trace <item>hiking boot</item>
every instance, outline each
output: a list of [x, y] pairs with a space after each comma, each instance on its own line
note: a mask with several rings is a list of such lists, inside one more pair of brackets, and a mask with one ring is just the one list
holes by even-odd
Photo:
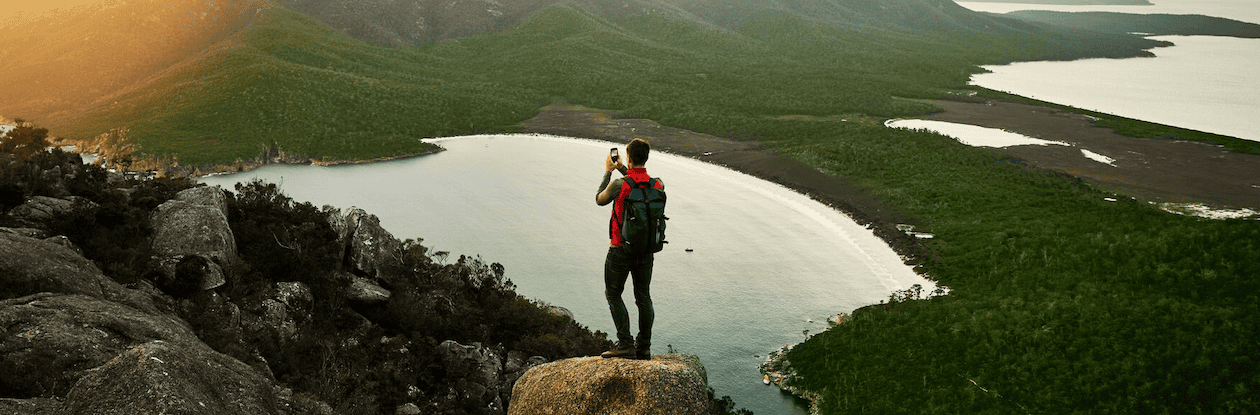
[[631, 359], [636, 358], [637, 352], [633, 345], [634, 344], [627, 344], [619, 341], [614, 348], [601, 354], [601, 358], [626, 358]]
[[646, 346], [636, 348], [636, 354], [635, 358], [641, 360], [651, 360], [653, 357], [651, 353], [650, 348]]

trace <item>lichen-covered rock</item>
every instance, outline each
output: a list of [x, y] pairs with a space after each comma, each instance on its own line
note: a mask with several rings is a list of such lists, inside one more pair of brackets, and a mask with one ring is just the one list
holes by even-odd
[[276, 300], [281, 302], [292, 309], [304, 309], [309, 310], [314, 298], [310, 289], [305, 283], [299, 282], [276, 282]]
[[349, 285], [346, 289], [346, 296], [349, 300], [365, 304], [378, 304], [386, 301], [391, 297], [392, 293], [388, 290], [377, 285], [368, 279], [359, 277], [354, 277]]
[[287, 324], [292, 325], [296, 334], [296, 325], [308, 322], [312, 318], [314, 299], [313, 295], [309, 287], [305, 284], [301, 282], [279, 282], [275, 284], [276, 288], [275, 301], [284, 306], [285, 317]]
[[463, 345], [452, 340], [447, 340], [439, 345], [438, 349], [441, 354], [449, 376], [459, 378], [468, 377], [490, 389], [497, 390], [503, 369], [503, 361], [499, 354], [491, 349], [483, 347], [479, 342], [471, 345]]
[[0, 233], [0, 297], [7, 298], [23, 296], [40, 292], [49, 292], [90, 295], [98, 298], [103, 296], [101, 285], [107, 283], [100, 269], [77, 253], [59, 244], [8, 233]]
[[500, 392], [503, 402], [511, 402], [513, 387], [520, 377], [526, 372], [534, 367], [545, 364], [549, 361], [541, 356], [534, 356], [530, 357], [519, 351], [509, 351], [504, 359], [503, 378], [503, 387]]
[[217, 186], [201, 186], [183, 190], [177, 193], [175, 199], [197, 205], [214, 207], [226, 216], [228, 211], [226, 196], [221, 187]]
[[407, 403], [397, 407], [395, 411], [395, 415], [419, 415], [423, 412], [413, 403]]
[[298, 332], [297, 322], [289, 314], [288, 306], [272, 298], [266, 298], [253, 309], [241, 312], [239, 319], [241, 328], [251, 336], [257, 338], [270, 339], [270, 341], [285, 342], [292, 339]]
[[100, 207], [95, 203], [77, 196], [70, 196], [64, 199], [42, 196], [33, 196], [24, 203], [12, 209], [8, 214], [14, 221], [26, 227], [42, 229], [47, 229], [49, 224], [56, 218], [73, 214], [77, 211], [90, 211]]
[[120, 302], [145, 311], [155, 311], [150, 295], [126, 288], [104, 275], [96, 265], [76, 252], [60, 244], [10, 233], [0, 233], [0, 299], [20, 297], [43, 292], [67, 294], [80, 294]]
[[441, 356], [448, 379], [454, 380], [450, 392], [463, 407], [470, 408], [481, 408], [490, 414], [504, 414], [504, 403], [510, 397], [510, 393], [505, 393], [505, 389], [510, 389], [511, 383], [519, 374], [509, 380], [504, 377], [504, 364], [502, 350], [485, 347], [475, 342], [470, 345], [463, 345], [452, 340], [447, 340], [438, 346], [437, 351]]
[[352, 271], [359, 275], [375, 278], [379, 276], [379, 271], [389, 264], [399, 261], [402, 247], [401, 242], [380, 225], [379, 218], [358, 208], [351, 208], [346, 217], [348, 232], [347, 243], [349, 247], [347, 261]]
[[48, 236], [46, 231], [33, 228], [0, 228], [0, 233], [12, 234], [37, 239], [46, 239]]
[[0, 398], [0, 414], [9, 415], [53, 415], [60, 414], [61, 402], [55, 399], [47, 398], [14, 399], [10, 398]]
[[329, 205], [324, 205], [321, 210], [325, 216], [330, 227], [337, 235], [337, 240], [340, 245], [344, 247], [349, 237], [350, 229], [346, 216], [340, 211], [342, 210]]
[[[301, 282], [276, 282], [274, 291], [260, 291], [238, 301], [244, 309], [236, 309], [236, 304], [228, 302], [223, 309], [232, 312], [237, 325], [228, 327], [239, 327], [249, 333], [251, 337], [271, 339], [281, 342], [286, 342], [295, 338], [299, 332], [299, 327], [312, 319], [312, 315], [314, 297], [307, 285]], [[231, 321], [224, 318], [216, 319], [225, 323]], [[200, 309], [210, 309], [203, 305]]]
[[287, 306], [279, 301], [272, 299], [268, 299], [263, 302], [262, 322], [270, 329], [274, 331], [279, 338], [283, 340], [290, 340], [297, 332], [297, 327], [296, 323], [289, 315]]
[[180, 286], [181, 288], [168, 291], [175, 295], [186, 295], [198, 291], [209, 290], [223, 285], [226, 281], [223, 268], [211, 259], [201, 255], [193, 254], [180, 257], [175, 266], [175, 273], [173, 278], [167, 282], [173, 286]]
[[51, 393], [63, 394], [85, 371], [105, 363], [130, 347], [157, 339], [183, 343], [199, 342], [194, 333], [180, 320], [158, 314], [149, 314], [121, 304], [89, 296], [41, 293], [24, 297], [0, 301], [0, 334], [0, 384], [5, 389], [22, 391], [33, 396]]
[[64, 247], [72, 251], [81, 256], [85, 253], [64, 235], [58, 235], [53, 237], [43, 238], [44, 241], [56, 244]]
[[556, 306], [552, 305], [548, 305], [543, 307], [543, 311], [547, 312], [547, 313], [558, 317], [565, 318], [569, 320], [575, 320], [574, 314], [568, 309], [564, 307]]
[[512, 415], [557, 414], [579, 415], [584, 414], [635, 415], [658, 414], [708, 414], [712, 412], [712, 402], [708, 395], [707, 378], [703, 367], [695, 356], [671, 355], [658, 355], [651, 360], [605, 359], [598, 357], [587, 357], [562, 360], [542, 365], [529, 370], [516, 382], [508, 413]]
[[[194, 284], [202, 289], [216, 288], [224, 283], [224, 270], [237, 263], [238, 255], [234, 236], [229, 226], [226, 214], [226, 203], [221, 190], [217, 186], [188, 189], [180, 192], [176, 199], [161, 204], [151, 215], [151, 221], [154, 231], [152, 246], [155, 255], [167, 280], [174, 281], [180, 278], [201, 278]], [[199, 256], [207, 259], [208, 263], [197, 263], [207, 268], [204, 272], [190, 273], [183, 275], [177, 274], [177, 268], [188, 256]], [[194, 285], [190, 284], [172, 284], [177, 285]]]
[[132, 347], [107, 363], [89, 371], [75, 384], [66, 397], [63, 407], [64, 413], [77, 414], [125, 415], [140, 414], [280, 414], [276, 389], [272, 384], [244, 363], [213, 350], [201, 343], [175, 343], [157, 340]]

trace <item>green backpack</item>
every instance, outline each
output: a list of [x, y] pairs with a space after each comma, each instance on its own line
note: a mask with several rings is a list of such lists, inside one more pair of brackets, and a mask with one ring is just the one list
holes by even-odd
[[622, 246], [631, 254], [638, 255], [660, 252], [666, 242], [665, 237], [666, 222], [669, 218], [665, 216], [666, 196], [665, 191], [656, 187], [657, 178], [651, 178], [647, 183], [637, 183], [629, 177], [623, 177], [624, 182], [629, 185], [630, 191], [624, 201], [624, 214], [623, 221], [620, 227]]

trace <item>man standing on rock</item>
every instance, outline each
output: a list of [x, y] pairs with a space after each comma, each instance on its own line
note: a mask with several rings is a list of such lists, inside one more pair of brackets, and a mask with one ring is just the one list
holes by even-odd
[[[623, 247], [620, 229], [625, 214], [625, 201], [630, 192], [630, 184], [622, 178], [610, 181], [613, 170], [617, 170], [636, 183], [649, 183], [650, 179], [644, 166], [649, 157], [650, 147], [648, 142], [640, 138], [635, 138], [626, 147], [628, 170], [611, 152], [606, 159], [606, 171], [596, 197], [597, 205], [602, 206], [613, 203], [610, 225], [610, 244], [604, 268], [605, 292], [616, 329], [617, 343], [613, 350], [602, 353], [603, 358], [615, 358], [651, 359], [650, 344], [654, 313], [649, 287], [651, 281], [654, 253], [634, 254]], [[638, 309], [639, 331], [637, 340], [630, 335], [629, 316], [622, 296], [628, 277], [632, 277], [635, 301]], [[665, 185], [657, 178], [654, 187], [663, 190]]]

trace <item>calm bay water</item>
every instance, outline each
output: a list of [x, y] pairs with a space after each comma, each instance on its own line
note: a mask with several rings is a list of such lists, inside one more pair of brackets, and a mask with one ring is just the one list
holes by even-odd
[[[1260, 65], [1260, 39], [1246, 39], [1206, 36], [1161, 36], [1153, 38], [1173, 42], [1177, 46], [1155, 49], [1156, 58], [1108, 59], [1090, 59], [1066, 62], [1025, 62], [999, 66], [985, 66], [992, 72], [974, 75], [971, 82], [976, 85], [1051, 102], [1143, 120], [1252, 140], [1260, 141], [1260, 82], [1253, 76]], [[1260, 24], [1260, 8], [1254, 0], [1153, 0], [1154, 6], [1075, 6], [966, 2], [958, 3], [973, 10], [1002, 13], [1018, 10], [1105, 11], [1145, 14], [1160, 13], [1209, 15]]]
[[[657, 318], [654, 330], [654, 353], [664, 353], [670, 344], [676, 351], [700, 356], [719, 395], [732, 395], [738, 404], [760, 414], [804, 413], [773, 386], [764, 386], [756, 368], [768, 351], [803, 340], [802, 330], [822, 331], [826, 317], [885, 300], [891, 292], [921, 283], [930, 291], [935, 285], [914, 273], [883, 241], [839, 212], [780, 186], [714, 165], [657, 152], [648, 164], [650, 174], [664, 178], [669, 194], [668, 246], [657, 256], [652, 285]], [[231, 188], [234, 183], [258, 178], [277, 183], [294, 199], [341, 207], [358, 206], [380, 217], [383, 225], [399, 238], [424, 237], [424, 245], [457, 255], [476, 255], [503, 264], [521, 294], [571, 309], [579, 321], [595, 330], [614, 331], [603, 293], [602, 266], [607, 247], [608, 207], [595, 206], [594, 199], [610, 143], [545, 136], [473, 136], [435, 141], [449, 151], [407, 160], [337, 167], [269, 166], [247, 173], [206, 178], [202, 182]]]

